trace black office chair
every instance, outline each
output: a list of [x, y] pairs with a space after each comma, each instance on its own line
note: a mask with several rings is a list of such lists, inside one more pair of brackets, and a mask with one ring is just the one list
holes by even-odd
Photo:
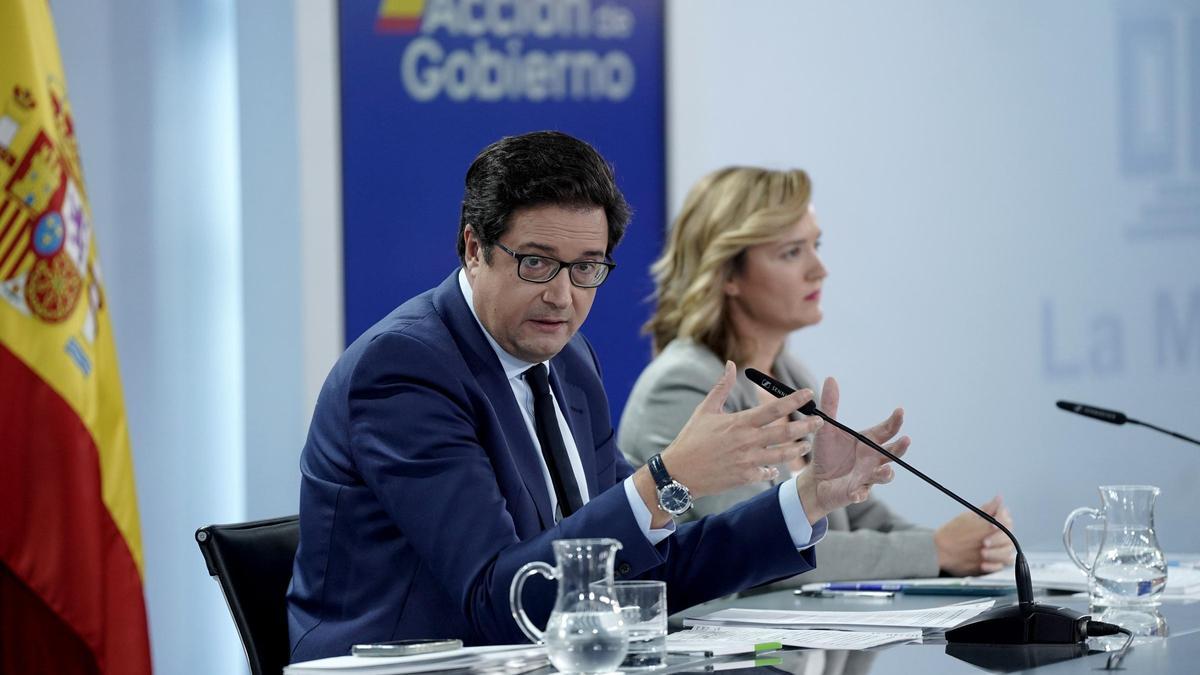
[[200, 527], [195, 535], [209, 572], [219, 583], [241, 638], [252, 675], [280, 675], [290, 656], [286, 607], [286, 591], [291, 579], [293, 562], [299, 541], [298, 515], [281, 518], [243, 523]]

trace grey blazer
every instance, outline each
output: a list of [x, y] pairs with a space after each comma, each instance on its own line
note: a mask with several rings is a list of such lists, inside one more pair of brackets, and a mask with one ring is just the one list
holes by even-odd
[[[816, 548], [818, 568], [774, 585], [770, 588], [791, 587], [818, 581], [931, 577], [939, 575], [932, 531], [912, 525], [892, 512], [882, 501], [874, 498], [828, 514], [829, 531]], [[619, 426], [618, 444], [633, 465], [638, 466], [667, 447], [723, 372], [723, 362], [706, 347], [686, 338], [672, 341], [641, 373], [630, 395]], [[693, 519], [720, 512], [774, 485], [761, 481], [716, 495], [698, 498], [693, 509], [683, 519]], [[773, 375], [791, 387], [816, 389], [813, 377], [801, 363], [783, 351], [773, 365]], [[726, 402], [726, 410], [734, 412], [756, 406], [759, 396], [740, 368], [738, 379]], [[782, 465], [778, 482], [788, 479], [792, 473]]]

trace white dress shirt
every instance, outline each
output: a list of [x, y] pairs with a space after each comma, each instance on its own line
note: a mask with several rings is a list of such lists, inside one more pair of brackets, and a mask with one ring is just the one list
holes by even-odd
[[[548, 467], [541, 454], [541, 446], [536, 433], [533, 393], [522, 374], [535, 364], [526, 362], [510, 354], [500, 347], [480, 320], [473, 303], [473, 292], [464, 270], [460, 269], [458, 276], [459, 287], [470, 310], [500, 362], [526, 425], [527, 430], [534, 445], [539, 451], [538, 457], [556, 522], [562, 517]], [[800, 550], [814, 545], [824, 536], [827, 524], [824, 518], [814, 527], [809, 524], [800, 502], [793, 477], [779, 486], [779, 500], [784, 519], [794, 544]], [[631, 476], [624, 481], [624, 489], [632, 511], [641, 529], [651, 544], [657, 544], [675, 531], [675, 523], [670, 520], [665, 528], [651, 529], [652, 515], [639, 494]], [[587, 503], [591, 497], [575, 440], [551, 388], [556, 417], [583, 503]], [[550, 369], [550, 363], [546, 360], [545, 365]]]

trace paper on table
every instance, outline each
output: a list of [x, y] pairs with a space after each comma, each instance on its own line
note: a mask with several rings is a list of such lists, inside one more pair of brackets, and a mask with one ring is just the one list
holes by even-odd
[[692, 619], [685, 619], [684, 626], [713, 625], [746, 625], [769, 626], [788, 628], [800, 626], [839, 629], [862, 627], [901, 629], [919, 628], [944, 629], [953, 627], [976, 616], [994, 605], [994, 600], [978, 601], [917, 610], [867, 611], [807, 611], [744, 609], [735, 608], [723, 610]]
[[467, 668], [511, 672], [519, 672], [518, 667], [527, 663], [531, 669], [548, 663], [544, 647], [525, 644], [470, 647], [449, 651], [394, 657], [339, 656], [293, 664], [284, 668], [284, 675], [325, 675], [331, 673], [352, 673], [356, 675], [402, 675]]
[[[1030, 565], [1032, 585], [1037, 588], [1071, 591], [1087, 591], [1087, 575], [1071, 562], [1056, 561], [1048, 563]], [[1182, 566], [1173, 566], [1168, 568], [1168, 576], [1164, 595], [1170, 597], [1200, 597], [1200, 570]], [[1005, 580], [1012, 582], [1012, 571], [1008, 569], [974, 578], [983, 583]]]
[[1016, 588], [1012, 572], [1010, 568], [1005, 575], [1004, 570], [996, 576], [951, 578], [891, 579], [844, 582], [819, 582], [803, 584], [800, 590], [810, 592], [823, 591], [831, 583], [859, 584], [865, 586], [893, 586], [906, 589], [917, 588], [953, 589], [958, 588], [970, 588], [977, 587], [991, 589]]
[[669, 635], [667, 641], [668, 652], [710, 652], [714, 655], [743, 653], [750, 651], [749, 646], [766, 643], [779, 643], [785, 646], [821, 649], [861, 650], [898, 642], [922, 641], [922, 632], [918, 629], [899, 631], [859, 631], [761, 628], [722, 626], [694, 626], [688, 630]]
[[718, 656], [736, 654], [749, 654], [779, 649], [783, 644], [771, 635], [780, 631], [768, 629], [736, 629], [726, 633], [724, 627], [704, 627], [704, 632], [697, 632], [695, 628], [667, 635], [666, 646], [668, 653], [708, 656]]

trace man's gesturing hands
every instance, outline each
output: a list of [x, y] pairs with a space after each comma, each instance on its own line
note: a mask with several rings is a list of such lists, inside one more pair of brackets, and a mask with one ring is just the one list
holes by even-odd
[[675, 479], [688, 487], [694, 497], [716, 494], [745, 484], [774, 478], [778, 472], [772, 465], [788, 463], [809, 450], [809, 443], [802, 439], [822, 427], [823, 421], [815, 417], [772, 425], [812, 399], [812, 391], [805, 389], [783, 398], [736, 413], [725, 413], [724, 404], [735, 383], [737, 371], [732, 362], [727, 362], [722, 377], [696, 409], [675, 440], [662, 454], [664, 464]]
[[[688, 487], [694, 497], [714, 494], [749, 483], [771, 479], [778, 474], [773, 465], [786, 464], [811, 451], [809, 466], [799, 473], [796, 485], [802, 505], [810, 522], [814, 523], [831, 511], [866, 499], [872, 485], [890, 482], [895, 476], [887, 458], [814, 416], [778, 424], [812, 398], [812, 392], [806, 389], [735, 414], [723, 411], [738, 372], [732, 362], [727, 362], [724, 374], [694, 412], [677, 437], [662, 454], [663, 463], [674, 478]], [[863, 434], [880, 445], [894, 438], [902, 425], [903, 413], [899, 408], [884, 421]], [[831, 378], [825, 381], [820, 408], [832, 417], [836, 417], [839, 398], [837, 382]], [[639, 488], [657, 521], [661, 520], [648, 474]], [[905, 436], [885, 446], [893, 455], [902, 456], [911, 442]], [[811, 447], [805, 437], [816, 432]]]

